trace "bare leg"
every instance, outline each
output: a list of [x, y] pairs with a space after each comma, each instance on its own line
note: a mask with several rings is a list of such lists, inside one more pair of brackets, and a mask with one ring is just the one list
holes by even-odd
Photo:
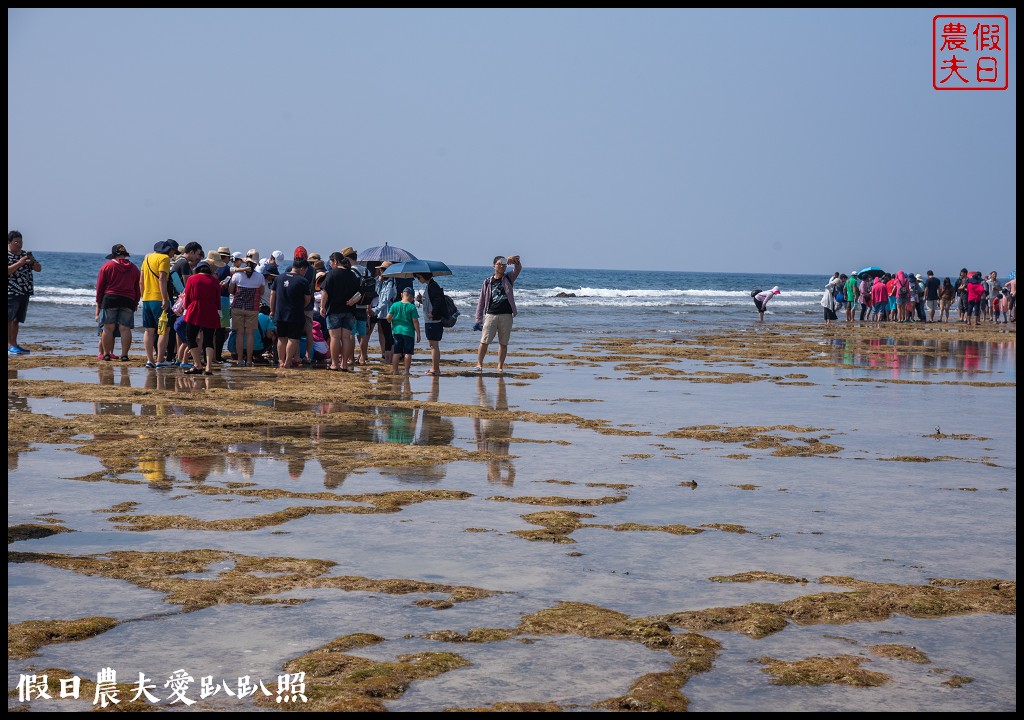
[[354, 336], [350, 330], [342, 329], [342, 342], [341, 365], [342, 369], [350, 369], [354, 364], [354, 345], [355, 347]]
[[406, 375], [410, 375], [412, 355], [410, 354], [404, 354], [404, 369]]
[[499, 373], [503, 372], [504, 365], [507, 353], [508, 346], [503, 344], [499, 344], [499, 349], [497, 370]]
[[[109, 324], [104, 324], [103, 329], [103, 355], [112, 355], [114, 348], [114, 323]], [[122, 339], [124, 336], [122, 331], [122, 333]]]
[[9, 348], [17, 345], [18, 335], [20, 323], [16, 320], [8, 320], [8, 342]]
[[147, 359], [147, 362], [155, 362], [155, 346], [154, 339], [156, 330], [153, 328], [144, 328], [144, 348]]
[[[132, 329], [126, 326], [120, 326], [121, 342], [121, 353], [122, 357], [129, 355], [129, 351], [132, 343]], [[113, 346], [111, 341], [111, 351]]]
[[157, 350], [156, 354], [157, 362], [166, 362], [166, 355], [168, 340], [168, 334], [165, 333], [157, 338]]
[[476, 370], [483, 370], [483, 361], [487, 353], [488, 347], [488, 343], [480, 343], [478, 351], [477, 363]]
[[277, 348], [278, 364], [279, 367], [287, 367], [285, 362], [288, 355], [287, 349], [288, 345], [288, 339], [283, 336], [279, 336]]
[[393, 374], [397, 374], [399, 362], [403, 355], [393, 351], [391, 365]]
[[439, 365], [440, 361], [440, 356], [439, 341], [431, 340], [429, 344], [431, 351], [431, 356], [432, 366], [429, 374], [436, 375], [440, 375], [440, 369]]
[[335, 370], [340, 369], [340, 365], [342, 350], [342, 328], [337, 328], [329, 330], [330, 369]]

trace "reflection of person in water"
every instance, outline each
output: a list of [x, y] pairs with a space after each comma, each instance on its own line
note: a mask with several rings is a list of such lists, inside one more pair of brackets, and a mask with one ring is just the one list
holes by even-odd
[[[453, 422], [431, 407], [422, 407], [420, 425], [414, 444], [419, 445], [433, 445], [438, 446], [451, 445], [455, 436], [455, 431]], [[439, 390], [440, 382], [438, 376], [433, 377], [428, 403], [437, 403], [439, 398]]]
[[483, 376], [478, 376], [477, 380], [479, 405], [488, 411], [495, 410], [495, 414], [488, 413], [490, 417], [474, 417], [474, 429], [478, 451], [488, 454], [488, 481], [493, 483], [512, 486], [515, 480], [515, 468], [508, 450], [513, 433], [512, 422], [507, 418], [508, 405], [505, 380], [499, 375], [496, 402], [492, 405], [485, 386]]
[[[386, 441], [404, 444], [412, 444], [415, 436], [417, 421], [417, 411], [410, 407], [398, 406], [391, 406]], [[411, 400], [411, 385], [409, 375], [393, 377], [393, 387], [396, 392], [395, 400]]]

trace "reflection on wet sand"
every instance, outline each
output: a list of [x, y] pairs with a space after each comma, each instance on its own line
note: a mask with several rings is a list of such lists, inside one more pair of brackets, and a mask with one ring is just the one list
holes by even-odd
[[[397, 420], [399, 427], [398, 440], [388, 440], [419, 446], [451, 445], [455, 436], [454, 423], [429, 405], [413, 409], [405, 408], [391, 408], [389, 430]], [[444, 479], [447, 473], [446, 463], [436, 463], [428, 465], [382, 468], [381, 473], [397, 478], [401, 483], [436, 483]], [[432, 404], [440, 401], [440, 377], [432, 376], [428, 401]], [[410, 399], [412, 394], [407, 375], [402, 383], [400, 399]], [[404, 411], [396, 416], [395, 409]]]
[[950, 372], [955, 379], [980, 380], [979, 374], [1003, 372], [1005, 368], [1013, 368], [1015, 359], [1015, 341], [1009, 340], [996, 342], [965, 339], [950, 340], [886, 337], [882, 338], [837, 338], [832, 341], [833, 355], [836, 361], [845, 366], [867, 370], [887, 370], [892, 379], [904, 379], [925, 372]]
[[[509, 455], [509, 447], [513, 432], [512, 422], [505, 417], [484, 418], [474, 417], [474, 431], [478, 450], [491, 456], [487, 461], [487, 478], [489, 482], [510, 487], [514, 484], [516, 475], [514, 463]], [[477, 382], [478, 402], [481, 407], [503, 413], [508, 412], [508, 404], [505, 380], [501, 375], [496, 379], [497, 385], [496, 397], [493, 404], [491, 400], [483, 376], [478, 376]]]

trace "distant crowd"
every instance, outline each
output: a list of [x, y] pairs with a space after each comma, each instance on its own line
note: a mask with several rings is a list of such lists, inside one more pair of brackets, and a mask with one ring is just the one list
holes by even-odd
[[[460, 313], [433, 277], [452, 273], [442, 262], [417, 260], [409, 254], [386, 246], [371, 249], [409, 257], [402, 267], [389, 270], [394, 262], [379, 255], [362, 263], [352, 246], [329, 254], [326, 259], [297, 245], [286, 268], [284, 251], [274, 250], [264, 258], [255, 247], [244, 254], [223, 246], [205, 253], [198, 241], [180, 245], [174, 240], [159, 241], [137, 266], [124, 244], [115, 244], [98, 273], [96, 285], [97, 360], [129, 362], [136, 312], [141, 309], [146, 368], [179, 368], [188, 374], [211, 374], [215, 366], [231, 362], [240, 368], [266, 363], [283, 369], [318, 364], [330, 370], [348, 372], [369, 362], [371, 336], [378, 336], [381, 360], [408, 375], [415, 346], [425, 334], [431, 352], [429, 375], [440, 375], [440, 343], [445, 327], [451, 327]], [[497, 370], [502, 373], [516, 308], [513, 285], [522, 268], [518, 255], [493, 257], [494, 272], [482, 282], [473, 329], [481, 332], [476, 367], [482, 371], [489, 344], [497, 338], [499, 344]], [[21, 232], [9, 231], [8, 340], [10, 357], [31, 352], [18, 344], [18, 333], [34, 291], [34, 274], [43, 269], [32, 253], [24, 250]], [[418, 294], [414, 288], [414, 279], [424, 285]], [[115, 354], [116, 340], [120, 339], [120, 354]]]
[[940, 280], [930, 269], [924, 276], [902, 271], [892, 274], [872, 270], [848, 275], [837, 272], [827, 281], [820, 303], [823, 308], [825, 325], [831, 324], [844, 314], [847, 321], [898, 322], [950, 322], [950, 311], [955, 306], [959, 323], [978, 325], [983, 322], [1002, 323], [1015, 322], [1016, 277], [1002, 281], [995, 270], [984, 277], [980, 271], [972, 272], [963, 267], [954, 282], [949, 276]]

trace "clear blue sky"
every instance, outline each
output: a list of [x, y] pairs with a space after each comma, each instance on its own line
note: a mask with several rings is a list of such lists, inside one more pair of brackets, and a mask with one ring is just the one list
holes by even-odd
[[[1016, 10], [902, 10], [489, 10], [128, 10], [8, 9], [8, 228], [23, 231], [26, 249], [105, 252], [117, 241], [139, 254], [168, 237], [215, 247], [329, 251], [391, 243], [422, 257], [485, 266], [496, 253], [520, 253], [526, 266], [829, 274], [875, 264], [888, 268], [1014, 270], [1016, 223]], [[932, 89], [932, 17], [956, 12], [1009, 15], [1010, 65], [1007, 91], [943, 92]]]

